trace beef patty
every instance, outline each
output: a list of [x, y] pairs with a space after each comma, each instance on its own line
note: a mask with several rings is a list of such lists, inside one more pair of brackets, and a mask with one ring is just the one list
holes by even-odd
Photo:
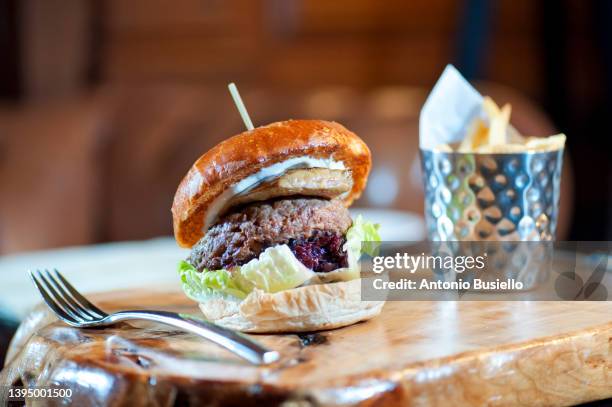
[[307, 198], [285, 199], [270, 202], [262, 202], [249, 205], [225, 216], [212, 226], [197, 244], [193, 246], [188, 262], [200, 271], [204, 269], [213, 270], [243, 265], [260, 254], [266, 248], [281, 244], [288, 244], [297, 257], [306, 265], [316, 271], [330, 271], [336, 268], [346, 266], [346, 257], [341, 249], [344, 242], [344, 235], [352, 223], [349, 212], [340, 201]]

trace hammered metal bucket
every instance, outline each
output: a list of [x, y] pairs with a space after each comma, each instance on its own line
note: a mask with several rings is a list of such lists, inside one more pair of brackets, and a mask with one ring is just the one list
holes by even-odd
[[481, 154], [429, 151], [421, 150], [421, 159], [424, 179], [425, 201], [425, 214], [429, 239], [433, 241], [462, 240], [468, 241], [481, 240], [508, 240], [512, 241], [539, 240], [554, 240], [557, 222], [563, 150], [548, 152], [505, 154]]
[[[521, 280], [529, 288], [542, 278], [538, 274], [541, 270], [533, 264], [533, 245], [503, 245], [498, 242], [537, 241], [554, 241], [557, 223], [563, 151], [492, 154], [461, 153], [421, 150], [421, 158], [425, 196], [425, 215], [429, 240], [436, 242], [480, 242], [483, 251], [489, 251], [491, 268], [486, 274], [487, 279], [504, 278], [515, 278]], [[462, 255], [466, 245], [444, 245], [446, 251], [450, 247], [458, 255]], [[545, 264], [540, 250], [536, 264]]]

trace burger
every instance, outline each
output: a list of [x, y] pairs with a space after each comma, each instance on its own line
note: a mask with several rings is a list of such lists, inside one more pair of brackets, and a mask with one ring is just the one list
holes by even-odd
[[197, 302], [206, 319], [226, 327], [246, 332], [294, 332], [336, 328], [372, 318], [381, 312], [383, 301], [361, 301], [359, 260], [363, 250], [374, 250], [363, 242], [379, 242], [378, 226], [359, 217], [352, 219], [347, 208], [363, 192], [371, 166], [371, 154], [365, 143], [357, 136], [338, 123], [316, 120], [289, 120], [256, 128], [225, 140], [204, 154], [195, 162], [178, 187], [172, 206], [174, 233], [178, 245], [191, 249], [189, 257], [178, 266], [181, 284], [186, 295]]

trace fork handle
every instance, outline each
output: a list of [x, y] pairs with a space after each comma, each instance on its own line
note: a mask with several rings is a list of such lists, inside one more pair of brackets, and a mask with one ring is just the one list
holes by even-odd
[[269, 364], [279, 360], [279, 353], [268, 349], [244, 335], [220, 326], [186, 314], [162, 311], [136, 310], [134, 311], [121, 311], [110, 315], [107, 319], [107, 323], [112, 323], [131, 320], [146, 320], [156, 322], [178, 328], [203, 337], [225, 348], [246, 360], [256, 365]]

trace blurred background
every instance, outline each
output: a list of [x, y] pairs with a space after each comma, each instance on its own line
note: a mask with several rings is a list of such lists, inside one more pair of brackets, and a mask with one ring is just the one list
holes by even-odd
[[[39, 298], [23, 271], [28, 268], [58, 266], [79, 288], [87, 292], [119, 287], [136, 289], [153, 280], [179, 286], [173, 270], [178, 259], [184, 256], [170, 238], [140, 243], [127, 243], [31, 253], [46, 249], [148, 239], [172, 234], [170, 207], [177, 184], [197, 157], [216, 143], [244, 129], [225, 85], [236, 81], [256, 125], [291, 118], [315, 118], [339, 121], [363, 137], [373, 151], [374, 165], [367, 191], [356, 206], [412, 215], [412, 221], [422, 216], [423, 198], [418, 159], [418, 115], [424, 99], [447, 63], [454, 63], [482, 93], [492, 96], [499, 104], [512, 103], [514, 127], [526, 135], [568, 134], [558, 238], [577, 240], [612, 240], [612, 173], [609, 120], [612, 115], [612, 1], [602, 0], [231, 0], [0, 0], [0, 367], [8, 341], [20, 320]], [[416, 222], [413, 236], [422, 233], [422, 223]]]
[[374, 168], [367, 192], [357, 205], [422, 213], [423, 204], [418, 158], [418, 113], [426, 95], [447, 63], [453, 63], [485, 94], [491, 95], [499, 104], [512, 103], [514, 125], [527, 136], [566, 132], [568, 139], [559, 239], [612, 240], [612, 189], [609, 118], [612, 113], [612, 2], [576, 0], [337, 0], [183, 0], [170, 3], [158, 0], [0, 0], [0, 254], [67, 246], [141, 239], [172, 234], [170, 208], [176, 186], [193, 161], [212, 145], [244, 129], [226, 88], [227, 82], [236, 81], [256, 125], [291, 118], [319, 118], [339, 121], [363, 137], [373, 150]]

